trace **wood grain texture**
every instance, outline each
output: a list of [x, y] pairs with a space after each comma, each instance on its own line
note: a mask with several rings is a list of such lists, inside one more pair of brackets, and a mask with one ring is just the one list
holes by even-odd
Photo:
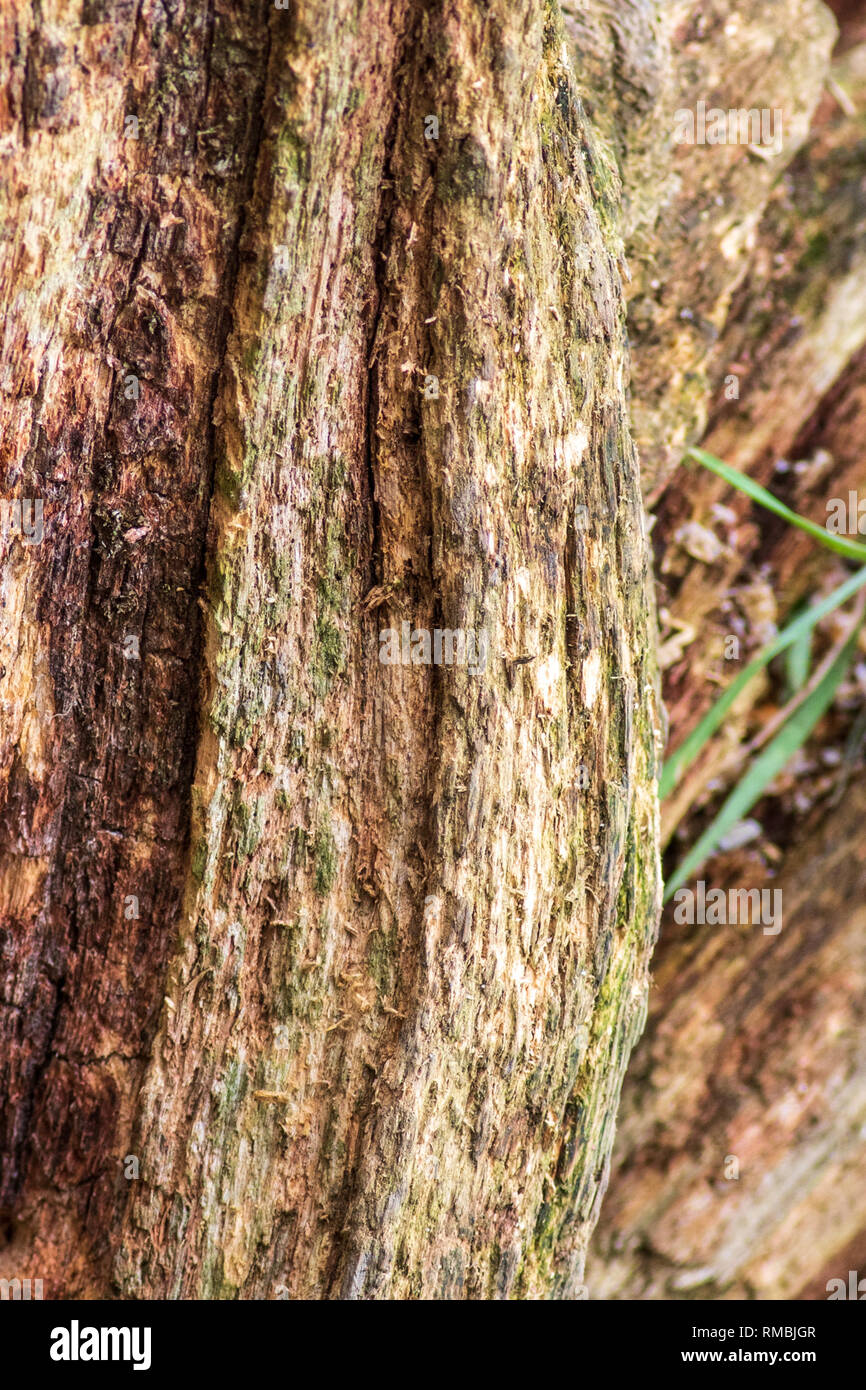
[[[648, 545], [626, 402], [627, 370], [616, 167], [584, 112], [556, 6], [331, 2], [326, 6], [85, 4], [81, 10], [20, 2], [4, 20], [5, 142], [17, 172], [4, 187], [6, 335], [5, 495], [46, 498], [43, 544], [15, 547], [6, 563], [3, 859], [0, 868], [9, 1114], [2, 1141], [9, 1234], [2, 1271], [37, 1269], [51, 1293], [143, 1297], [544, 1297], [574, 1294], [603, 1189], [624, 1065], [642, 1024], [659, 895], [655, 785], [659, 739]], [[382, 665], [379, 631], [402, 623], [485, 635], [483, 665]]]
[[2, 818], [3, 1036], [2, 1202], [15, 1210], [19, 1233], [48, 1230], [45, 1263], [75, 1277], [94, 1240], [100, 1250], [118, 1200], [117, 1145], [124, 1153], [132, 1102], [153, 1033], [182, 884], [195, 727], [194, 690], [198, 660], [196, 609], [212, 470], [211, 405], [227, 320], [243, 206], [254, 161], [268, 41], [253, 3], [218, 18], [207, 5], [125, 5], [18, 4], [3, 8], [3, 229], [0, 276], [4, 306], [2, 425], [4, 496], [44, 499], [44, 538], [38, 546], [4, 538]]

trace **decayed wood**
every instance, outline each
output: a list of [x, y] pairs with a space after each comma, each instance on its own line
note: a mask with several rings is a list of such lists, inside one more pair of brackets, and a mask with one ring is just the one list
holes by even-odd
[[[858, 417], [863, 390], [864, 338], [866, 334], [866, 238], [860, 209], [866, 85], [866, 46], [858, 46], [834, 63], [832, 77], [856, 108], [847, 112], [830, 96], [817, 112], [809, 142], [772, 195], [755, 234], [752, 261], [706, 371], [714, 382], [705, 447], [760, 481], [798, 511], [826, 525], [829, 501], [863, 487], [864, 475]], [[674, 475], [658, 506], [659, 597], [663, 615], [662, 663], [667, 669], [665, 690], [674, 746], [711, 703], [717, 691], [767, 639], [768, 624], [780, 623], [808, 594], [829, 590], [844, 579], [845, 566], [800, 532], [764, 516], [712, 476], [690, 466]], [[715, 777], [736, 775], [739, 762], [735, 749], [749, 740], [754, 706], [766, 688], [758, 681], [725, 732], [663, 809], [664, 839]], [[725, 660], [725, 642], [731, 634], [739, 635], [738, 661]], [[738, 398], [725, 399], [731, 363], [737, 367]]]
[[[13, 1115], [2, 1141], [10, 1235], [2, 1270], [36, 1269], [52, 1293], [212, 1297], [566, 1296], [575, 1292], [604, 1184], [622, 1072], [641, 1025], [658, 899], [654, 781], [659, 742], [647, 542], [627, 414], [624, 315], [617, 265], [619, 182], [583, 109], [556, 6], [385, 3], [199, 8], [87, 4], [79, 21], [20, 1], [5, 22], [5, 148], [19, 159], [2, 216], [20, 230], [0, 281], [12, 309], [5, 337], [7, 495], [46, 497], [43, 545], [12, 547], [4, 571], [8, 652], [3, 863], [5, 1050]], [[380, 631], [460, 629], [483, 643], [477, 665], [382, 664]], [[139, 137], [122, 137], [134, 108]]]
[[[680, 462], [683, 450], [703, 433], [721, 379], [714, 372], [714, 349], [726, 324], [732, 299], [752, 265], [755, 233], [770, 195], [806, 137], [810, 119], [824, 87], [837, 26], [823, 0], [747, 0], [733, 8], [726, 0], [679, 0], [656, 9], [634, 0], [608, 0], [598, 7], [566, 6], [579, 41], [587, 45], [592, 60], [581, 68], [581, 80], [603, 128], [616, 148], [624, 184], [625, 234], [630, 278], [627, 285], [632, 360], [631, 408], [646, 497], [654, 505]], [[755, 149], [744, 143], [678, 144], [676, 112], [695, 111], [701, 100], [708, 109], [780, 112], [782, 138], [779, 147]]]
[[[626, 1085], [611, 1184], [587, 1277], [591, 1298], [827, 1298], [827, 1280], [862, 1266], [864, 1145], [861, 1042], [863, 953], [861, 815], [863, 659], [812, 740], [755, 811], [764, 833], [745, 847], [715, 856], [699, 874], [711, 887], [767, 887], [784, 893], [784, 928], [778, 938], [760, 936], [760, 928], [676, 927], [670, 911], [663, 921], [647, 1039]], [[864, 331], [866, 327], [863, 224], [864, 6], [841, 6], [845, 27], [808, 139], [768, 197], [744, 252], [744, 268], [715, 339], [708, 333], [699, 380], [698, 411], [683, 401], [684, 438], [693, 438], [694, 418], [709, 418], [703, 445], [765, 483], [795, 509], [825, 524], [828, 500], [863, 492]], [[696, 467], [675, 472], [660, 496], [654, 530], [671, 746], [676, 746], [725, 685], [802, 600], [842, 582], [847, 568], [808, 537], [765, 515]], [[778, 671], [748, 688], [722, 732], [662, 809], [663, 842], [681, 824], [669, 851], [673, 865], [710, 809], [749, 765], [749, 745], [785, 698]], [[838, 614], [821, 626], [816, 654], [838, 640], [847, 620]], [[652, 349], [653, 323], [635, 323], [635, 355]], [[666, 254], [674, 260], [690, 253], [678, 233]], [[703, 278], [700, 244], [693, 274], [712, 286], [712, 270]], [[665, 339], [653, 367], [663, 380]], [[675, 97], [677, 106], [694, 100], [694, 88]], [[732, 372], [740, 384], [736, 400], [727, 389]], [[674, 371], [667, 410], [677, 407]]]
[[196, 611], [212, 458], [210, 417], [243, 210], [254, 164], [268, 41], [256, 4], [238, 5], [218, 22], [208, 7], [85, 3], [81, 6], [21, 3], [4, 6], [2, 21], [2, 224], [0, 283], [4, 307], [2, 422], [4, 498], [42, 499], [45, 536], [32, 546], [7, 533], [3, 540], [1, 905], [3, 938], [1, 1201], [12, 1217], [11, 1265], [25, 1254], [55, 1287], [93, 1282], [94, 1249], [116, 1213], [134, 1097], [154, 1027], [183, 882], [198, 650]]
[[[362, 27], [326, 83], [302, 42], [291, 50], [293, 179], [276, 185], [261, 237], [289, 248], [289, 269], [262, 281], [252, 246], [217, 411], [222, 421], [214, 542], [222, 592], [207, 645], [209, 723], [198, 752], [196, 869], [143, 1103], [140, 1145], [148, 1181], [133, 1198], [119, 1262], [123, 1290], [213, 1295], [328, 1292], [350, 1297], [568, 1292], [578, 1283], [625, 1056], [639, 1026], [656, 883], [652, 860], [652, 729], [645, 565], [635, 464], [622, 403], [623, 335], [613, 262], [595, 211], [607, 192], [579, 114], [555, 19], [527, 6], [409, 10]], [[379, 664], [377, 631], [403, 622], [488, 633], [490, 658], [483, 672]], [[150, 1231], [171, 1218], [184, 1238], [154, 1251]], [[215, 1164], [201, 1163], [201, 1136], [219, 1127]], [[427, 115], [439, 118], [439, 140], [424, 139]], [[250, 714], [224, 728], [224, 706]], [[427, 377], [438, 378], [439, 398], [422, 395]]]
[[[781, 931], [767, 936], [760, 926], [666, 925], [653, 963], [654, 985], [647, 1033], [635, 1054], [620, 1114], [613, 1173], [587, 1274], [590, 1298], [778, 1298], [827, 1297], [826, 1279], [847, 1276], [849, 1261], [862, 1251], [866, 1115], [866, 909], [862, 900], [866, 853], [862, 835], [866, 791], [854, 783], [838, 807], [812, 817], [778, 877], [761, 879], [751, 865], [748, 885], [781, 894]], [[726, 889], [746, 882], [741, 872], [711, 880]]]

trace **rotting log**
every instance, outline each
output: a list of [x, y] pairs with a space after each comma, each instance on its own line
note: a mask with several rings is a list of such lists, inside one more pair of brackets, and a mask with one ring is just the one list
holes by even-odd
[[[568, 1297], [580, 1292], [584, 1252], [602, 1198], [622, 1074], [642, 1025], [659, 898], [655, 781], [660, 742], [648, 545], [629, 419], [617, 173], [610, 152], [583, 108], [557, 5], [380, 3], [176, 5], [13, 0], [2, 20], [4, 496], [44, 501], [42, 543], [5, 536], [1, 859], [4, 1273], [41, 1276], [51, 1297]], [[474, 637], [478, 661], [427, 664], [423, 633]], [[382, 637], [409, 623], [410, 662], [383, 663]]]

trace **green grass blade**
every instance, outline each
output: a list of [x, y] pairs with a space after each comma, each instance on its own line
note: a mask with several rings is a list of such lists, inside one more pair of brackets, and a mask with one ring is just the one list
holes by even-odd
[[751, 478], [704, 450], [697, 448], [687, 450], [687, 455], [715, 473], [754, 501], [820, 541], [827, 548], [838, 554], [861, 563], [866, 562], [866, 545], [829, 532], [822, 526], [794, 512]]
[[760, 651], [733, 682], [671, 757], [665, 761], [660, 778], [659, 791], [661, 799], [665, 799], [675, 787], [683, 771], [693, 762], [709, 739], [720, 727], [742, 690], [773, 658], [798, 641], [829, 613], [850, 599], [866, 582], [866, 567], [849, 578], [824, 599], [802, 613], [779, 633], [775, 639]]
[[849, 669], [856, 645], [859, 625], [813, 692], [794, 713], [740, 781], [725, 801], [714, 820], [692, 847], [665, 887], [664, 901], [668, 901], [715, 850], [719, 841], [731, 827], [744, 818], [768, 785], [805, 741], [830, 704], [840, 683]]
[[810, 628], [794, 641], [787, 650], [785, 666], [787, 698], [792, 698], [804, 687], [808, 679], [811, 663], [813, 629]]

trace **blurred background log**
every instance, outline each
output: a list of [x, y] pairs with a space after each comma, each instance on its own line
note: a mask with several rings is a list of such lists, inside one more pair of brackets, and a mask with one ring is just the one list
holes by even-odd
[[[770, 885], [782, 893], [783, 925], [778, 936], [765, 935], [758, 926], [667, 926], [656, 955], [650, 1022], [630, 1071], [620, 1114], [613, 1173], [587, 1278], [591, 1298], [794, 1298], [819, 1274], [843, 1274], [850, 1266], [840, 1258], [846, 1246], [866, 1260], [862, 1196], [866, 1182], [866, 904], [864, 896], [866, 789], [859, 783], [839, 806], [810, 823], [786, 854], [783, 869]], [[713, 885], [738, 887], [743, 875], [716, 876]], [[751, 875], [749, 886], [767, 886]]]
[[[805, 535], [757, 508], [699, 467], [678, 465], [684, 447], [698, 443], [764, 484], [796, 510], [825, 525], [829, 500], [864, 488], [863, 430], [866, 382], [866, 4], [834, 4], [838, 38], [826, 7], [799, 3], [671, 6], [654, 50], [671, 49], [673, 85], [656, 84], [653, 111], [708, 105], [785, 108], [786, 145], [779, 160], [762, 160], [741, 145], [671, 150], [667, 200], [648, 210], [646, 169], [662, 167], [651, 120], [643, 144], [619, 152], [626, 190], [638, 204], [629, 242], [634, 421], [654, 525], [669, 750], [677, 747], [726, 686], [801, 603], [838, 585], [847, 567]], [[713, 857], [699, 873], [713, 887], [782, 889], [785, 921], [779, 936], [763, 936], [760, 927], [676, 926], [670, 908], [663, 919], [647, 1030], [626, 1080], [608, 1192], [587, 1273], [590, 1298], [827, 1298], [826, 1280], [866, 1266], [866, 1072], [864, 1068], [863, 745], [866, 668], [861, 657], [812, 738], [750, 814], [749, 843]], [[786, 703], [785, 674], [774, 667], [746, 691], [729, 720], [662, 808], [670, 873], [748, 765], [751, 742]], [[835, 642], [847, 619], [836, 613], [818, 629], [816, 660]], [[739, 660], [725, 660], [725, 642], [738, 638]], [[739, 1163], [739, 1178], [726, 1177], [726, 1159]]]

